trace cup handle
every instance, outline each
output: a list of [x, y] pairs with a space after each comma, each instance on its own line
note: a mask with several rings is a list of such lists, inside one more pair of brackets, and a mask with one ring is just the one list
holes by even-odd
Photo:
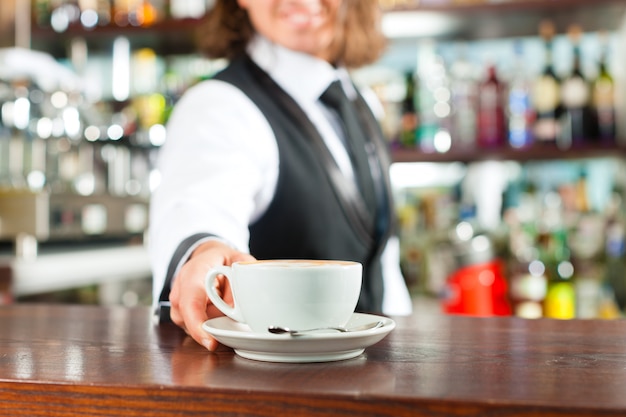
[[[215, 281], [218, 275], [222, 274], [231, 282], [231, 290], [234, 290], [234, 285], [229, 275], [233, 272], [231, 267], [227, 266], [218, 266], [211, 269], [207, 274], [205, 280], [205, 289], [209, 298], [216, 307], [227, 316], [238, 322], [245, 323], [245, 321], [235, 302], [235, 307], [232, 307], [225, 302], [217, 293], [215, 285]], [[234, 300], [234, 293], [233, 298]]]

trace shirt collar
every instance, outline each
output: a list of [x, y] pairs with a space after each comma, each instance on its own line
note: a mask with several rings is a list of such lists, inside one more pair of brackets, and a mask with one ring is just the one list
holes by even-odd
[[[297, 101], [303, 103], [316, 101], [319, 97], [333, 81], [340, 80], [349, 97], [355, 95], [348, 72], [345, 68], [335, 68], [328, 62], [305, 53], [294, 51], [281, 46], [262, 36], [257, 34], [248, 45], [248, 52], [253, 61], [272, 77], [283, 89]], [[304, 77], [307, 82], [302, 82]]]

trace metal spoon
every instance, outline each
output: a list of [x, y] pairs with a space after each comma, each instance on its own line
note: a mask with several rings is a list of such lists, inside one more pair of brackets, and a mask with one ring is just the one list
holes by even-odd
[[378, 328], [384, 325], [384, 321], [378, 321], [348, 328], [342, 327], [326, 327], [309, 329], [301, 330], [296, 330], [285, 327], [277, 326], [268, 326], [268, 332], [275, 334], [289, 334], [292, 336], [299, 336], [311, 332], [323, 330], [334, 330], [342, 333], [368, 330]]

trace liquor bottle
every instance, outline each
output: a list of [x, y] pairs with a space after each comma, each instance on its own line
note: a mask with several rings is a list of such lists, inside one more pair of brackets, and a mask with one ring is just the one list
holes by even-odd
[[451, 96], [449, 82], [449, 78], [444, 60], [437, 52], [435, 44], [431, 42], [426, 41], [421, 47], [418, 57], [420, 64], [418, 68], [418, 94], [417, 107], [419, 120], [418, 129], [418, 143], [421, 151], [428, 153], [437, 152], [444, 152], [450, 149], [450, 117], [451, 109], [450, 102]]
[[418, 124], [418, 120], [415, 103], [415, 80], [413, 72], [407, 72], [405, 75], [405, 87], [406, 89], [405, 96], [402, 102], [401, 127], [399, 138], [399, 143], [402, 147], [411, 148], [416, 147], [416, 137]]
[[564, 229], [559, 229], [552, 232], [549, 237], [548, 250], [546, 256], [546, 269], [548, 280], [547, 290], [544, 302], [544, 313], [545, 317], [561, 319], [571, 319], [576, 317], [576, 291], [574, 283], [574, 267], [570, 259], [570, 252], [566, 242], [567, 236]]
[[503, 145], [506, 138], [506, 119], [504, 107], [504, 99], [506, 92], [505, 84], [499, 80], [496, 70], [495, 64], [489, 64], [487, 68], [487, 77], [478, 87], [478, 93], [477, 133], [476, 142], [479, 147], [495, 147]]
[[540, 35], [544, 40], [545, 58], [544, 65], [542, 73], [534, 82], [532, 94], [532, 101], [536, 114], [536, 118], [533, 130], [536, 141], [547, 144], [556, 144], [556, 140], [559, 133], [559, 125], [558, 121], [561, 112], [560, 91], [560, 80], [554, 71], [552, 59], [552, 43], [555, 32], [553, 21], [545, 20], [540, 25]]
[[163, 20], [166, 16], [166, 6], [164, 0], [143, 0], [138, 7], [138, 12], [137, 12], [140, 17], [140, 24], [144, 27], [148, 27], [153, 25], [158, 22]]
[[206, 13], [208, 4], [207, 4], [206, 0], [170, 0], [170, 4], [169, 8], [172, 18], [176, 19], [195, 18], [200, 18]]
[[40, 27], [49, 27], [51, 18], [52, 6], [50, 0], [35, 0], [33, 4], [33, 19], [35, 24]]
[[101, 26], [106, 26], [110, 24], [112, 19], [112, 7], [111, 0], [97, 0], [97, 4], [96, 9], [98, 16], [98, 24]]
[[515, 71], [509, 84], [508, 97], [508, 143], [513, 148], [522, 148], [532, 145], [534, 138], [532, 128], [535, 118], [535, 113], [531, 103], [531, 86], [524, 63], [523, 48], [521, 41], [516, 41], [514, 44], [515, 62]]
[[58, 33], [64, 32], [71, 26], [78, 22], [81, 15], [77, 0], [51, 0], [50, 12], [50, 24], [53, 30]]
[[579, 145], [587, 141], [594, 136], [590, 116], [590, 94], [591, 90], [590, 85], [582, 72], [581, 67], [580, 39], [582, 33], [581, 28], [577, 25], [571, 25], [568, 31], [568, 36], [573, 47], [573, 61], [571, 73], [563, 81], [561, 85], [561, 98], [563, 107], [563, 111], [561, 117], [561, 133], [558, 139], [559, 147], [564, 148]]
[[600, 33], [600, 39], [603, 44], [599, 64], [599, 73], [592, 86], [592, 105], [597, 131], [598, 139], [602, 141], [614, 141], [616, 133], [615, 116], [615, 83], [608, 69], [607, 59], [608, 53], [608, 41], [606, 33]]
[[518, 317], [533, 319], [543, 317], [544, 301], [547, 290], [547, 280], [545, 274], [545, 265], [539, 259], [532, 259], [529, 263], [519, 259], [515, 261], [511, 267], [510, 286], [510, 297], [514, 315]]
[[526, 318], [538, 318], [543, 316], [543, 310], [544, 300], [547, 289], [547, 279], [545, 273], [545, 266], [538, 257], [538, 251], [535, 244], [537, 237], [537, 225], [538, 199], [534, 185], [526, 180], [521, 178], [510, 182], [504, 194], [502, 219], [508, 230], [508, 243], [506, 249], [509, 261], [510, 298], [514, 316]]
[[149, 27], [162, 18], [164, 11], [157, 8], [155, 2], [151, 0], [133, 0], [129, 2], [128, 15], [129, 24], [136, 26]]
[[587, 172], [584, 170], [582, 170], [579, 175], [578, 179], [576, 180], [575, 185], [574, 205], [576, 209], [579, 213], [584, 214], [588, 213], [590, 210], [589, 194], [588, 189]]
[[78, 0], [78, 5], [80, 12], [80, 22], [83, 27], [88, 30], [92, 29], [98, 25], [97, 2], [94, 0]]
[[131, 9], [130, 0], [113, 0], [112, 11], [113, 9], [113, 20], [116, 25], [123, 27], [129, 25], [129, 16]]
[[11, 140], [13, 123], [12, 116], [12, 111], [6, 111], [6, 110], [11, 108], [15, 99], [13, 89], [8, 81], [0, 77], [0, 109], [5, 110], [0, 112], [0, 188], [10, 188], [10, 163], [11, 157], [10, 152], [10, 144]]
[[452, 65], [450, 70], [451, 86], [451, 128], [452, 148], [459, 149], [472, 149], [476, 144], [477, 102], [476, 104], [478, 83], [475, 77], [474, 66], [467, 60], [462, 51], [460, 56]]
[[612, 206], [609, 210], [609, 216], [606, 227], [605, 238], [605, 272], [604, 283], [605, 289], [608, 289], [620, 311], [626, 311], [626, 223], [624, 222], [622, 200], [623, 191], [620, 186], [615, 186], [613, 191]]

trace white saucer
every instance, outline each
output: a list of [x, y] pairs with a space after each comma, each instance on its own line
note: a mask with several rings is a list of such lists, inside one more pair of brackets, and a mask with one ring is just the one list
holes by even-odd
[[330, 332], [320, 333], [311, 333], [310, 335], [294, 337], [287, 335], [256, 333], [252, 332], [248, 326], [237, 322], [227, 317], [221, 317], [209, 320], [203, 323], [203, 328], [221, 343], [234, 349], [235, 353], [242, 357], [255, 360], [274, 362], [322, 362], [343, 360], [355, 357], [363, 353], [364, 349], [376, 343], [382, 339], [395, 328], [395, 322], [388, 318], [370, 314], [354, 313], [346, 325], [348, 328], [378, 321], [384, 323], [380, 327], [368, 330], [345, 333]]

